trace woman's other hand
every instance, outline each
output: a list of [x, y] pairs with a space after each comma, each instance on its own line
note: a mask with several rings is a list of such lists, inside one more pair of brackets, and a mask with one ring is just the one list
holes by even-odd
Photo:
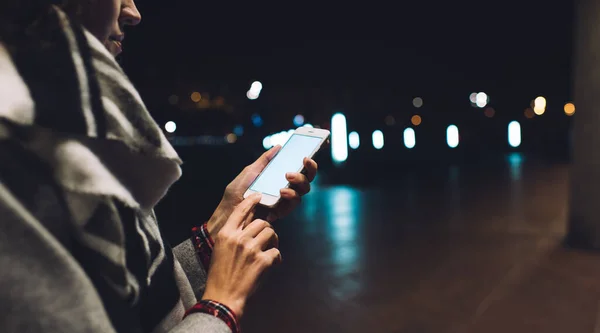
[[[276, 146], [265, 153], [253, 163], [245, 168], [227, 187], [223, 197], [216, 211], [207, 223], [208, 231], [211, 236], [217, 234], [234, 209], [242, 202], [244, 193], [273, 158], [274, 158], [281, 148], [281, 146]], [[281, 189], [281, 200], [275, 208], [269, 210], [264, 218], [271, 223], [290, 214], [301, 202], [301, 197], [308, 193], [311, 188], [311, 183], [317, 174], [318, 166], [316, 162], [309, 158], [304, 158], [304, 173], [289, 173], [285, 176], [290, 184], [289, 188]]]
[[246, 301], [256, 288], [260, 277], [266, 270], [281, 261], [281, 255], [278, 249], [278, 236], [267, 221], [253, 218], [255, 207], [260, 201], [260, 194], [254, 194], [241, 202], [234, 211], [215, 237], [215, 245], [213, 249], [212, 259], [203, 299], [217, 301], [229, 307], [239, 318], [243, 315]]

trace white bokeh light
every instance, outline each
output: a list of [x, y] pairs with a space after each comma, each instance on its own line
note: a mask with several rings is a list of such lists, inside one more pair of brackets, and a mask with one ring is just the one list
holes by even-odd
[[261, 82], [259, 81], [254, 81], [251, 86], [250, 90], [260, 92], [263, 88], [263, 86]]
[[346, 117], [341, 113], [336, 113], [331, 120], [331, 147], [332, 157], [335, 162], [340, 163], [345, 161], [348, 157], [348, 143], [347, 126]]
[[272, 143], [271, 142], [271, 136], [268, 136], [263, 139], [263, 147], [268, 150], [269, 149], [273, 147]]
[[360, 137], [358, 133], [354, 131], [349, 134], [349, 144], [350, 148], [354, 149], [358, 149], [360, 146]]
[[447, 129], [447, 143], [450, 148], [456, 148], [459, 144], [459, 131], [457, 126], [455, 125], [449, 125]]
[[372, 135], [372, 139], [373, 147], [378, 150], [383, 148], [384, 146], [384, 136], [382, 131], [380, 130], [375, 130]]
[[511, 121], [508, 127], [508, 142], [511, 147], [516, 148], [520, 146], [521, 142], [521, 128], [520, 123], [516, 121]]
[[471, 93], [469, 97], [469, 99], [472, 104], [476, 104], [477, 98], [477, 93]]
[[168, 121], [165, 125], [165, 130], [169, 133], [173, 133], [175, 132], [177, 127], [174, 121]]
[[416, 138], [414, 129], [413, 129], [409, 127], [404, 130], [403, 137], [405, 146], [409, 149], [411, 149], [415, 147], [416, 143]]
[[477, 94], [475, 100], [476, 98], [475, 104], [480, 108], [484, 108], [489, 102], [489, 97], [486, 93], [482, 92], [481, 92]]

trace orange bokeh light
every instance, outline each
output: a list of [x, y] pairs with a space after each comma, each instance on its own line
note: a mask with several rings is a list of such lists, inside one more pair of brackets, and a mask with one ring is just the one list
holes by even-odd
[[575, 112], [576, 111], [575, 106], [573, 103], [566, 103], [564, 107], [564, 111], [567, 116], [572, 116]]
[[415, 126], [419, 126], [421, 123], [422, 122], [422, 118], [418, 115], [414, 115], [411, 119], [411, 123]]

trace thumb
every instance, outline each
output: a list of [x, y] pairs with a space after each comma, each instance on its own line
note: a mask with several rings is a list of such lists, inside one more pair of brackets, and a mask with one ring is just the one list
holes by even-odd
[[262, 171], [268, 164], [277, 154], [281, 149], [281, 145], [277, 145], [264, 153], [251, 165], [252, 168], [256, 168], [260, 171]]

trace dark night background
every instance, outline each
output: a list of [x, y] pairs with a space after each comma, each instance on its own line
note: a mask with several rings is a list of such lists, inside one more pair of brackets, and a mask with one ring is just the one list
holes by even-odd
[[[361, 144], [342, 165], [333, 165], [329, 148], [317, 155], [320, 171], [312, 191], [295, 213], [275, 224], [285, 262], [266, 277], [242, 322], [246, 332], [391, 332], [395, 333], [462, 332], [587, 332], [598, 331], [599, 263], [597, 255], [566, 250], [562, 245], [568, 223], [569, 183], [573, 118], [563, 112], [564, 103], [573, 102], [574, 1], [501, 1], [292, 2], [138, 1], [143, 23], [128, 31], [121, 62], [161, 127], [173, 120], [178, 128], [170, 137], [184, 161], [183, 176], [157, 208], [163, 231], [174, 245], [189, 236], [189, 228], [207, 220], [216, 206], [227, 183], [264, 151], [264, 137], [294, 128], [293, 117], [302, 113], [308, 123], [328, 129], [334, 112], [346, 115], [348, 130], [360, 133]], [[507, 126], [512, 120], [521, 123], [522, 144], [514, 149], [507, 144]], [[538, 95], [547, 98], [545, 114], [527, 118], [524, 113]], [[460, 143], [456, 149], [448, 148], [445, 130], [451, 123], [459, 127]], [[473, 107], [468, 99], [472, 92], [485, 92], [491, 99], [486, 109]], [[403, 130], [409, 126], [416, 131], [416, 147], [408, 150], [403, 143]], [[380, 129], [385, 135], [385, 146], [378, 151], [371, 145], [371, 132]], [[251, 83], [258, 80], [264, 87], [257, 100], [245, 98]], [[233, 143], [224, 143], [224, 138], [241, 124], [245, 132]], [[264, 125], [253, 126], [252, 115], [261, 115]], [[410, 124], [414, 114], [423, 117], [420, 126]], [[202, 101], [192, 104], [191, 93], [200, 92]], [[421, 109], [413, 106], [413, 97], [424, 98]], [[488, 107], [496, 110], [492, 118], [485, 115]]]
[[[573, 3], [569, 1], [488, 1], [356, 2], [247, 2], [237, 3], [206, 1], [143, 1], [136, 2], [143, 16], [142, 25], [128, 30], [121, 62], [141, 93], [153, 115], [161, 125], [170, 120], [176, 121], [178, 136], [225, 135], [238, 123], [244, 126], [246, 134], [230, 147], [216, 146], [177, 147], [185, 161], [184, 176], [158, 211], [169, 212], [168, 218], [189, 220], [171, 236], [178, 240], [186, 235], [187, 226], [197, 222], [191, 216], [208, 217], [227, 182], [264, 150], [261, 143], [264, 136], [291, 128], [294, 115], [303, 114], [308, 122], [327, 128], [333, 112], [344, 111], [348, 120], [348, 131], [357, 130], [361, 135], [362, 145], [342, 170], [332, 169], [329, 154], [320, 154], [321, 174], [330, 181], [376, 183], [381, 170], [404, 168], [416, 161], [432, 167], [448, 162], [464, 162], [507, 150], [506, 127], [510, 120], [522, 122], [523, 142], [520, 150], [551, 157], [568, 157], [569, 128], [572, 118], [563, 115], [563, 104], [571, 100], [571, 61], [573, 34]], [[424, 119], [417, 129], [418, 146], [409, 153], [402, 145], [402, 131], [415, 113]], [[471, 92], [486, 92], [495, 111], [493, 119], [485, 117], [482, 109], [472, 107], [468, 99]], [[524, 111], [535, 97], [542, 95], [548, 99], [547, 112], [541, 117], [525, 118]], [[449, 150], [445, 142], [445, 127], [454, 123], [460, 128], [461, 142], [458, 149]], [[370, 132], [382, 128], [386, 137], [386, 147], [377, 153], [368, 148]], [[196, 109], [189, 99], [193, 91], [201, 92], [204, 100], [221, 100], [222, 107]], [[250, 102], [245, 95], [251, 83], [260, 79], [264, 87], [259, 99]], [[255, 129], [249, 119], [256, 112], [264, 118], [264, 126]], [[359, 165], [378, 170], [370, 175], [355, 172]], [[424, 98], [424, 106], [418, 110], [411, 102], [416, 96]], [[384, 119], [390, 114], [397, 120], [393, 126], [386, 125]], [[171, 95], [179, 96], [176, 106], [168, 103]], [[198, 199], [208, 203], [199, 208]]]

